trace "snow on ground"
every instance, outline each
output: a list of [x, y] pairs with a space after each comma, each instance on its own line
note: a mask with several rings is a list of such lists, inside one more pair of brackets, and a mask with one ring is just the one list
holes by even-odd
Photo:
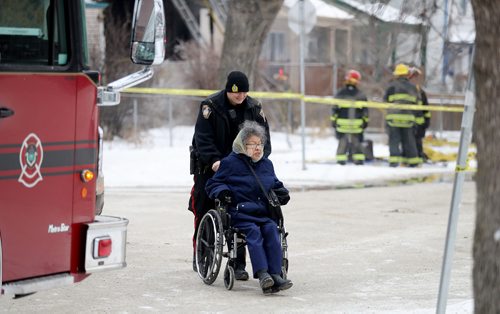
[[[404, 167], [390, 168], [386, 162], [376, 161], [360, 166], [349, 164], [345, 166], [337, 165], [334, 158], [337, 146], [337, 141], [331, 133], [320, 136], [306, 136], [305, 164], [306, 170], [303, 170], [302, 155], [302, 140], [300, 132], [289, 136], [284, 133], [272, 132], [271, 136], [273, 151], [270, 157], [274, 164], [277, 175], [289, 188], [297, 189], [324, 188], [380, 184], [382, 182], [409, 179], [444, 174], [452, 177], [455, 163], [425, 164], [419, 168], [410, 168]], [[192, 126], [180, 126], [173, 128], [171, 135], [168, 128], [153, 129], [141, 135], [141, 140], [136, 143], [119, 140], [104, 143], [104, 164], [105, 186], [110, 187], [123, 187], [160, 188], [175, 191], [189, 191], [192, 184], [192, 177], [189, 173], [189, 147], [194, 129]], [[367, 134], [365, 138], [374, 140], [374, 156], [379, 157], [388, 157], [388, 149], [385, 136]], [[446, 135], [454, 140], [458, 139], [460, 133], [456, 132]], [[448, 153], [459, 150], [455, 147], [441, 148]]]

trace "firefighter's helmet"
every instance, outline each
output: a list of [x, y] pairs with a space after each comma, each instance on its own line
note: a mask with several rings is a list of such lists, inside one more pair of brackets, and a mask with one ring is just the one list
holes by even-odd
[[345, 78], [345, 84], [355, 85], [359, 84], [358, 83], [361, 79], [361, 75], [358, 71], [354, 70], [349, 70], [346, 75]]
[[403, 64], [397, 64], [395, 68], [393, 74], [395, 76], [408, 76], [410, 73], [409, 68], [407, 65]]

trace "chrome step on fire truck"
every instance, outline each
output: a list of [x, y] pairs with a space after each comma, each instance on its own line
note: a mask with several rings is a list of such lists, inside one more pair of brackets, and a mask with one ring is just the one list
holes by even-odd
[[165, 23], [162, 0], [137, 0], [134, 9], [131, 43], [131, 58], [133, 63], [145, 65], [144, 69], [105, 86], [99, 86], [100, 74], [88, 68], [88, 52], [86, 39], [85, 0], [0, 0], [0, 294], [19, 296], [80, 281], [95, 272], [126, 267], [125, 254], [128, 219], [100, 215], [104, 186], [102, 180], [102, 142], [98, 124], [98, 106], [119, 104], [121, 90], [140, 83], [152, 77], [151, 65], [163, 63]]

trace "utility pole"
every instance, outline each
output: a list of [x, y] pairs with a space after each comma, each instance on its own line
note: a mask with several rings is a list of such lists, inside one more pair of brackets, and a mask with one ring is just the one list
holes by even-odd
[[[466, 171], [468, 170], [468, 150], [472, 137], [472, 130], [475, 108], [475, 85], [473, 67], [472, 61], [469, 68], [469, 76], [465, 98], [464, 112], [462, 118], [461, 134], [455, 174], [452, 198], [448, 223], [445, 247], [440, 282], [437, 306], [436, 309], [436, 314], [444, 314], [446, 309], [451, 272], [454, 251], [455, 247], [456, 233], [458, 221], [459, 211]], [[474, 57], [474, 48], [472, 54], [472, 60]]]
[[[304, 0], [299, 0], [300, 6], [300, 35], [299, 34], [300, 42], [300, 50], [299, 48], [300, 56], [300, 92], [302, 96], [305, 95], [305, 68], [304, 64], [305, 52], [305, 27]], [[305, 124], [306, 120], [305, 103], [303, 98], [301, 97], [301, 115], [302, 149], [302, 170], [306, 170], [305, 155], [305, 149], [306, 145], [305, 140]]]

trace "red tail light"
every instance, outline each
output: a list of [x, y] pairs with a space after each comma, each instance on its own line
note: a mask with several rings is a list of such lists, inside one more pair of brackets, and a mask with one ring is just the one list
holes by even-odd
[[94, 259], [101, 258], [109, 257], [112, 251], [112, 239], [109, 237], [100, 237], [94, 239], [94, 250], [93, 255]]

